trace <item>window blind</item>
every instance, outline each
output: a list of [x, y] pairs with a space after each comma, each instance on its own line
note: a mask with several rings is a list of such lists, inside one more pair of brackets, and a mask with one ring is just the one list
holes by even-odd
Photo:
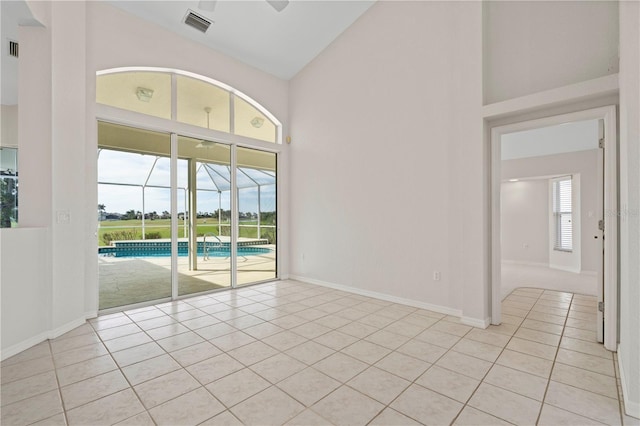
[[555, 239], [554, 248], [557, 250], [568, 251], [572, 251], [573, 245], [572, 210], [572, 177], [555, 180], [553, 184], [553, 211], [555, 223]]

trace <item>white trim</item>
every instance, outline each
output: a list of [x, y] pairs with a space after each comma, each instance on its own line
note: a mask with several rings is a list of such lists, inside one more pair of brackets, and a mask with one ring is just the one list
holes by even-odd
[[578, 102], [618, 94], [619, 90], [619, 79], [617, 73], [606, 76], [558, 88], [544, 91], [525, 96], [485, 105], [482, 108], [483, 118], [492, 120], [519, 113], [523, 113], [552, 107], [565, 104], [569, 102]]
[[623, 351], [620, 348], [621, 345], [619, 345], [617, 353], [618, 363], [618, 373], [621, 381], [622, 393], [624, 404], [624, 412], [626, 415], [634, 417], [640, 419], [640, 401], [630, 401], [628, 398], [629, 390], [627, 382], [625, 379], [626, 376], [624, 372], [623, 367], [624, 363], [621, 355]]
[[462, 316], [460, 319], [461, 323], [478, 328], [485, 329], [491, 324], [491, 317], [488, 317], [483, 320], [475, 318]]
[[443, 314], [460, 317], [462, 316], [462, 311], [458, 309], [455, 309], [439, 305], [435, 305], [410, 299], [401, 298], [382, 293], [371, 291], [361, 289], [345, 285], [333, 283], [315, 279], [297, 275], [290, 275], [289, 279], [330, 288], [347, 292], [363, 296], [369, 297], [394, 303], [402, 304]]

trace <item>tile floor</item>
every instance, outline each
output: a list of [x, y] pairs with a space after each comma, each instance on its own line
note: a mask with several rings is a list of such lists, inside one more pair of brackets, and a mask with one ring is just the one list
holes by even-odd
[[280, 281], [100, 317], [54, 340], [46, 341], [1, 363], [1, 424], [6, 425], [103, 425], [242, 425], [388, 425], [611, 424], [637, 424], [637, 420], [621, 415], [615, 355], [595, 342], [595, 301], [592, 297], [528, 288], [517, 289], [503, 301], [504, 324], [483, 330], [463, 325], [454, 317], [321, 287], [290, 281]]

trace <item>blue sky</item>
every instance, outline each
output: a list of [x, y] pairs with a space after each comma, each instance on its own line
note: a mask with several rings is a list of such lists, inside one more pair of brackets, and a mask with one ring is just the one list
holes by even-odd
[[[145, 198], [145, 212], [155, 211], [160, 214], [164, 211], [170, 211], [170, 190], [166, 188], [154, 188], [153, 186], [170, 186], [170, 167], [168, 158], [106, 150], [101, 150], [98, 163], [98, 182], [107, 183], [133, 184], [137, 186], [98, 184], [98, 203], [106, 205], [106, 211], [112, 213], [123, 213], [131, 209], [142, 211], [142, 186], [146, 181]], [[206, 170], [204, 165], [199, 167], [197, 176], [198, 196], [197, 210], [201, 212], [212, 212], [218, 209], [220, 198], [222, 210], [230, 210], [229, 172], [227, 166], [212, 164]], [[239, 212], [258, 212], [258, 188], [254, 186], [239, 189]], [[275, 185], [261, 185], [261, 211], [275, 211]], [[178, 188], [185, 188], [187, 183], [187, 160], [178, 160]], [[273, 173], [249, 169], [242, 169], [262, 184], [273, 180]], [[178, 189], [178, 212], [185, 211], [185, 190]], [[252, 185], [251, 181], [243, 174], [238, 175], [238, 184]], [[221, 191], [219, 198], [218, 189]]]

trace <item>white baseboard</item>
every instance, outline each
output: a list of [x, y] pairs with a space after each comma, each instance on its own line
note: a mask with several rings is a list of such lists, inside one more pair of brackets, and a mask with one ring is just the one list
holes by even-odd
[[370, 297], [390, 302], [402, 304], [422, 309], [428, 310], [447, 315], [461, 317], [462, 313], [460, 310], [439, 305], [435, 305], [427, 303], [394, 296], [383, 293], [375, 292], [352, 287], [346, 285], [338, 284], [301, 276], [291, 274], [290, 279], [317, 285], [356, 294], [363, 296]]
[[53, 339], [62, 335], [84, 324], [87, 319], [96, 317], [98, 313], [92, 312], [88, 312], [82, 317], [74, 320], [52, 330], [45, 331], [11, 346], [5, 349], [0, 352], [0, 360], [3, 361], [48, 339]]
[[640, 419], [640, 401], [631, 401], [627, 398], [630, 392], [628, 386], [628, 382], [623, 368], [624, 362], [621, 355], [623, 353], [620, 348], [621, 345], [618, 345], [618, 351], [617, 351], [619, 375], [621, 379], [622, 392], [625, 410], [625, 414]]
[[475, 327], [485, 329], [491, 324], [491, 319], [492, 318], [488, 317], [483, 320], [475, 318], [462, 316], [461, 319], [461, 323]]
[[53, 339], [58, 337], [84, 324], [87, 318], [83, 316], [67, 323], [54, 329], [49, 332], [48, 339]]
[[27, 339], [23, 341], [13, 345], [4, 350], [0, 351], [0, 360], [4, 361], [4, 360], [9, 358], [40, 343], [48, 339], [48, 332], [44, 332], [37, 335]]

